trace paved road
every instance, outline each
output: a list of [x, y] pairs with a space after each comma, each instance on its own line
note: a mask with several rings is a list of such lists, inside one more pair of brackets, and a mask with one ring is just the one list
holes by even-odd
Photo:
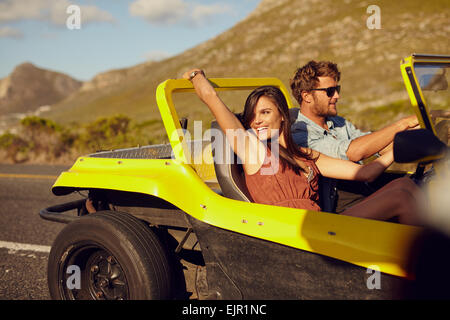
[[13, 165], [0, 164], [0, 299], [49, 299], [47, 284], [47, 262], [49, 248], [57, 235], [64, 225], [43, 220], [38, 215], [40, 209], [55, 204], [80, 198], [79, 194], [62, 197], [54, 196], [51, 192], [51, 187], [59, 173], [68, 168], [63, 166]]
[[[10, 165], [0, 164], [0, 300], [41, 300], [50, 299], [47, 283], [47, 265], [50, 248], [57, 235], [65, 225], [44, 220], [39, 217], [39, 211], [43, 208], [61, 203], [80, 199], [82, 195], [76, 194], [60, 197], [52, 194], [51, 187], [59, 174], [70, 167], [60, 166], [18, 165]], [[198, 299], [194, 289], [195, 273], [195, 266], [183, 260], [184, 270], [188, 291], [192, 294], [189, 299]], [[173, 235], [181, 238], [183, 234]]]

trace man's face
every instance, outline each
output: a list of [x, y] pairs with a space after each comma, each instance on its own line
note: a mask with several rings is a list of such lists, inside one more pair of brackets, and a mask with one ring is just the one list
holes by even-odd
[[[337, 115], [337, 102], [340, 97], [337, 91], [334, 92], [333, 96], [329, 97], [327, 96], [327, 92], [322, 90], [312, 90], [313, 99], [314, 103], [311, 109], [317, 116], [326, 117], [331, 117]], [[338, 85], [336, 80], [331, 77], [318, 77], [319, 81], [319, 85], [315, 88], [323, 88], [334, 87]]]

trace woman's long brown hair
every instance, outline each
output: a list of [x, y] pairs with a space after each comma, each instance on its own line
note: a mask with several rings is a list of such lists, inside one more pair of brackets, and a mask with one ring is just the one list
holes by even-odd
[[[260, 98], [264, 96], [270, 99], [277, 107], [284, 120], [281, 124], [280, 135], [283, 135], [287, 147], [285, 148], [279, 144], [279, 153], [282, 166], [283, 167], [287, 166], [293, 169], [298, 175], [300, 171], [305, 171], [298, 164], [294, 158], [300, 158], [313, 159], [310, 153], [302, 152], [301, 148], [293, 141], [291, 130], [291, 122], [288, 105], [284, 95], [279, 88], [272, 86], [262, 86], [251, 92], [246, 101], [242, 117], [242, 121], [245, 129], [250, 129], [250, 124], [253, 120], [255, 116], [255, 107]], [[268, 141], [268, 146], [270, 149], [271, 141]]]

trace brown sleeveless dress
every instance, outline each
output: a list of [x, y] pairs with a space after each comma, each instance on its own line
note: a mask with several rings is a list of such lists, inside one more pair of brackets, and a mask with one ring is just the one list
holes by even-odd
[[309, 168], [309, 173], [308, 177], [302, 172], [298, 175], [290, 167], [283, 168], [280, 161], [273, 157], [269, 149], [267, 149], [266, 157], [262, 166], [255, 174], [249, 175], [245, 172], [246, 184], [250, 194], [255, 202], [263, 204], [304, 209], [317, 211], [321, 211], [319, 203], [319, 194], [318, 189], [320, 172], [316, 165], [314, 160], [302, 159]]

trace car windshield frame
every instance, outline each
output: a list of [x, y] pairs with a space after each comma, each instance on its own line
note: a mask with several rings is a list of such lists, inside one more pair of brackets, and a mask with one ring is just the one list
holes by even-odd
[[401, 61], [401, 70], [405, 86], [407, 90], [411, 103], [419, 121], [421, 127], [432, 131], [436, 136], [436, 129], [431, 119], [430, 110], [424, 95], [423, 92], [425, 88], [423, 81], [419, 77], [421, 74], [421, 69], [425, 67], [430, 68], [436, 67], [440, 68], [444, 67], [448, 68], [450, 65], [450, 55], [436, 55], [414, 54], [406, 58]]

